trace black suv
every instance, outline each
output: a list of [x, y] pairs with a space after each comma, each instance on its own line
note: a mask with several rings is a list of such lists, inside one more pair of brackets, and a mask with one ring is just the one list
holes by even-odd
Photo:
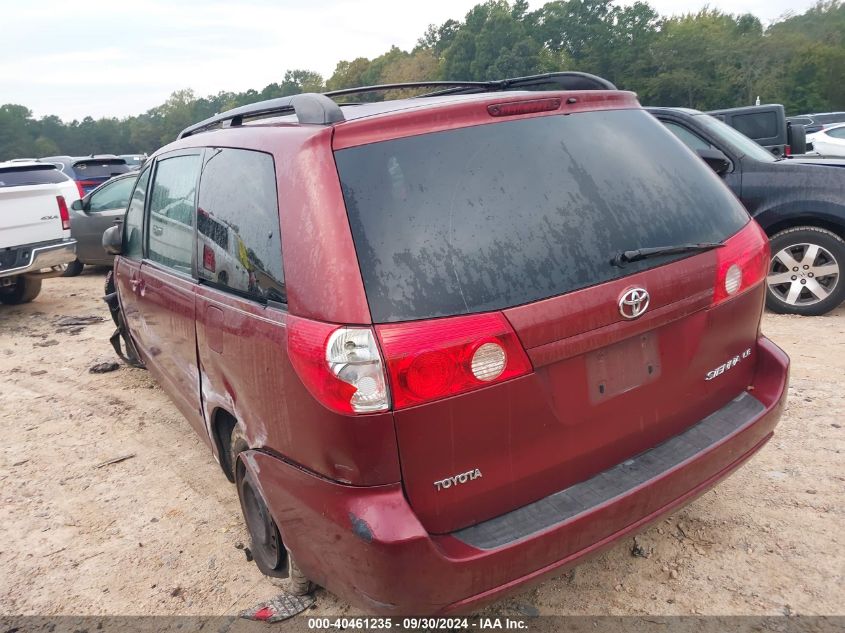
[[841, 268], [845, 263], [845, 168], [845, 160], [798, 158], [778, 158], [741, 133], [710, 115], [695, 110], [679, 108], [647, 108], [651, 113], [717, 172], [770, 237], [772, 257], [767, 282], [767, 307], [776, 312], [815, 316], [823, 314], [838, 306], [845, 298], [845, 284], [841, 279]]
[[44, 157], [38, 160], [55, 164], [60, 170], [77, 183], [80, 199], [113, 177], [131, 171], [125, 159], [112, 155], [107, 154], [81, 157], [61, 156]]

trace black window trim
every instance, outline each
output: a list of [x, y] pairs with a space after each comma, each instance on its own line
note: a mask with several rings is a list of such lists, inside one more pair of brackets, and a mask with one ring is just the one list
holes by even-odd
[[[194, 251], [193, 255], [194, 265], [193, 271], [198, 284], [212, 288], [225, 294], [236, 296], [267, 308], [273, 308], [284, 312], [288, 312], [287, 275], [284, 282], [285, 292], [284, 301], [280, 301], [257, 296], [251, 293], [220, 284], [217, 282], [199, 277], [197, 255], [199, 241], [198, 236], [198, 223], [195, 218], [194, 225], [195, 230], [194, 243]], [[222, 145], [205, 146], [205, 153], [203, 157], [197, 189], [197, 200], [194, 213], [198, 212], [198, 201], [206, 165], [215, 154], [216, 150], [226, 149], [231, 150], [246, 151], [268, 155], [272, 161], [277, 205], [277, 211], [279, 222], [281, 213], [278, 191], [278, 181], [275, 161], [275, 157], [271, 152], [247, 147], [238, 147]], [[279, 242], [284, 254], [283, 236], [280, 227]], [[284, 259], [282, 255], [282, 266], [284, 275]]]
[[206, 148], [202, 147], [173, 150], [156, 156], [154, 161], [150, 168], [151, 172], [146, 191], [143, 224], [142, 256], [141, 263], [147, 265], [164, 272], [173, 274], [196, 283], [198, 281], [196, 265], [196, 221], [194, 217], [193, 228], [193, 245], [191, 256], [191, 274], [180, 271], [149, 258], [149, 251], [148, 247], [151, 198], [150, 194], [156, 178], [159, 164], [161, 161], [182, 156], [188, 156], [195, 155], [200, 156], [201, 167], [196, 176], [196, 184], [193, 205], [193, 213], [195, 217], [198, 200], [200, 177], [205, 160]]

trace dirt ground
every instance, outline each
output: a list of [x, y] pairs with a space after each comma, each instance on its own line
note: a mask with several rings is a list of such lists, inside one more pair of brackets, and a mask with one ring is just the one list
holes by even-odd
[[[245, 558], [243, 547], [249, 544], [234, 488], [224, 478], [208, 450], [146, 372], [122, 366], [118, 371], [97, 375], [88, 371], [93, 364], [116, 359], [107, 341], [113, 327], [101, 297], [105, 272], [88, 269], [80, 278], [47, 280], [37, 301], [22, 307], [0, 306], [0, 417], [4, 436], [0, 456], [0, 615], [234, 614], [278, 593]], [[637, 542], [645, 556], [632, 555], [633, 538], [533, 590], [489, 607], [488, 614], [657, 614], [843, 614], [845, 561], [843, 507], [845, 496], [845, 305], [824, 318], [765, 315], [763, 330], [793, 358], [789, 406], [773, 440], [735, 475], [685, 509], [639, 535]], [[313, 614], [351, 615], [359, 612], [321, 589]], [[103, 321], [85, 326], [58, 326], [64, 316], [98, 316]], [[106, 461], [130, 455], [126, 460], [104, 465]]]

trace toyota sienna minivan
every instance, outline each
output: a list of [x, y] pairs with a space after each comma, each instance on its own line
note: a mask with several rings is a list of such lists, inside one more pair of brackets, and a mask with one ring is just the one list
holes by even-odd
[[467, 611], [561, 571], [691, 501], [739, 467], [770, 439], [787, 397], [788, 357], [759, 331], [769, 256], [767, 238], [713, 171], [640, 106], [635, 96], [591, 75], [563, 73], [551, 76], [431, 85], [424, 96], [359, 104], [334, 101], [355, 92], [298, 95], [238, 108], [192, 126], [143, 165], [122, 226], [107, 230], [103, 242], [116, 255], [112, 301], [129, 354], [149, 369], [236, 485], [258, 567], [268, 576], [291, 577], [290, 591], [306, 592], [316, 583], [373, 614], [427, 614]]

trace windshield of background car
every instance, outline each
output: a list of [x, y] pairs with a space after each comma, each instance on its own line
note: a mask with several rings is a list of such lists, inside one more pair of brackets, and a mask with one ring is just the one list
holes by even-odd
[[642, 110], [616, 110], [514, 120], [380, 142], [337, 151], [335, 157], [373, 322], [391, 322], [496, 310], [546, 298], [661, 265], [683, 256], [673, 255], [635, 262], [621, 269], [609, 263], [617, 252], [644, 247], [723, 241], [748, 222], [748, 214], [715, 174], [655, 119]]
[[107, 178], [128, 172], [129, 168], [123, 159], [110, 161], [102, 160], [90, 160], [78, 161], [73, 164], [73, 168], [79, 180], [102, 178]]
[[724, 140], [734, 147], [735, 151], [743, 155], [762, 162], [775, 162], [777, 159], [774, 155], [751, 139], [740, 132], [721, 121], [710, 115], [704, 114], [699, 114], [696, 120], [707, 130], [716, 137]]
[[67, 177], [60, 173], [52, 164], [46, 165], [40, 166], [17, 166], [0, 168], [0, 188], [7, 187], [52, 184], [56, 184], [68, 181]]

